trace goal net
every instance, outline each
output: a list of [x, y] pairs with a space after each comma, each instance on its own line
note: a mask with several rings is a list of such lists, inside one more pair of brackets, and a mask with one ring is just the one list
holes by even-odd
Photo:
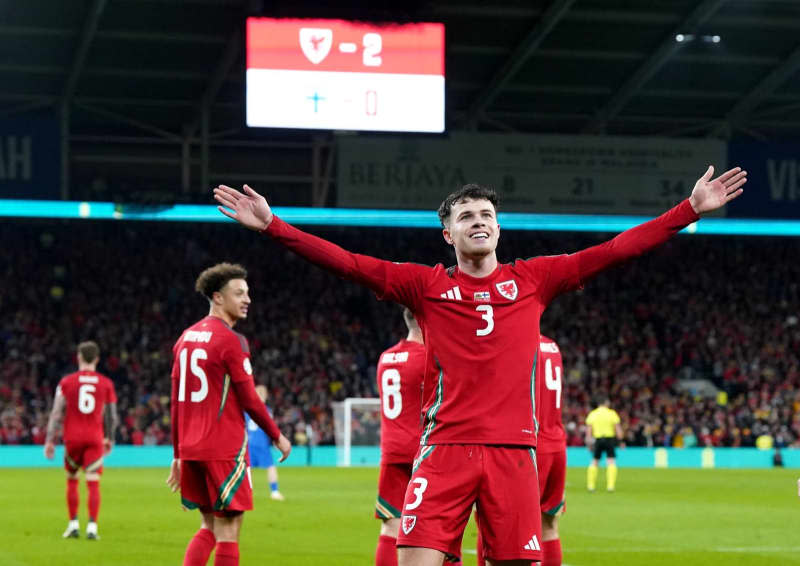
[[341, 402], [333, 403], [334, 412], [334, 431], [337, 450], [337, 465], [346, 467], [355, 466], [375, 466], [379, 464], [380, 458], [380, 445], [381, 403], [380, 398], [348, 398]]

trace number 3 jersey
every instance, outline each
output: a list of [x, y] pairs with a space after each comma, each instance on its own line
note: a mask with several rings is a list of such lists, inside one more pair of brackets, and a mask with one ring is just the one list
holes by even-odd
[[331, 243], [303, 232], [274, 217], [266, 232], [277, 241], [331, 272], [371, 288], [379, 298], [403, 304], [411, 309], [422, 329], [427, 359], [423, 397], [424, 425], [420, 440], [423, 445], [452, 443], [473, 444], [498, 444], [536, 446], [536, 363], [539, 346], [539, 319], [546, 307], [558, 294], [575, 289], [605, 269], [652, 249], [698, 218], [687, 200], [661, 216], [627, 231], [607, 242], [569, 255], [545, 256], [498, 265], [492, 274], [479, 278], [464, 273], [456, 267], [430, 266], [407, 263], [395, 263], [349, 252]]
[[244, 414], [233, 388], [233, 382], [253, 381], [248, 342], [244, 336], [236, 332], [224, 321], [214, 316], [207, 316], [184, 331], [173, 348], [174, 361], [171, 374], [172, 388], [173, 418], [177, 419], [177, 446], [175, 452], [177, 458], [189, 460], [233, 460], [245, 453], [247, 441]]
[[101, 444], [104, 438], [104, 430], [103, 415], [105, 404], [116, 403], [117, 399], [113, 383], [108, 377], [93, 371], [79, 371], [63, 377], [59, 383], [57, 391], [65, 398], [65, 415], [63, 439], [65, 444], [81, 443], [90, 444], [94, 443]]
[[404, 339], [381, 354], [377, 368], [377, 383], [381, 404], [381, 463], [412, 463], [418, 449], [422, 423], [422, 386], [425, 370], [424, 364], [426, 360], [425, 347], [421, 343]]

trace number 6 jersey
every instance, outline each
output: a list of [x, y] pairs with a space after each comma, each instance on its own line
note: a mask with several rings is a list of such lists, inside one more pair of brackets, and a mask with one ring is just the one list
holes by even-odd
[[381, 402], [381, 462], [388, 464], [408, 464], [413, 461], [419, 445], [422, 421], [422, 384], [424, 375], [425, 347], [421, 343], [404, 339], [381, 354], [377, 368], [377, 384]]
[[93, 444], [102, 444], [104, 437], [104, 429], [103, 414], [105, 404], [118, 402], [113, 383], [108, 377], [93, 371], [78, 371], [62, 378], [57, 389], [65, 399], [65, 416], [63, 438], [65, 444], [80, 443]]

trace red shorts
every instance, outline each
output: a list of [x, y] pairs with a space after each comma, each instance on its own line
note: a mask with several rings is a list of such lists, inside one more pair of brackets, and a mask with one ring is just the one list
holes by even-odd
[[462, 538], [473, 504], [477, 503], [477, 512], [483, 538], [483, 555], [492, 560], [521, 560], [541, 561], [541, 522], [538, 485], [534, 451], [527, 447], [476, 445], [438, 445], [420, 447], [414, 470], [406, 492], [397, 546], [432, 548], [443, 552], [450, 557], [460, 557]]
[[198, 509], [206, 513], [213, 511], [216, 516], [224, 516], [232, 512], [241, 512], [253, 509], [252, 484], [249, 467], [244, 458], [237, 460], [200, 461], [190, 460], [182, 460], [180, 477], [181, 497], [183, 506], [189, 509]]
[[103, 469], [102, 464], [103, 464], [104, 448], [102, 443], [87, 443], [65, 442], [64, 468], [70, 473], [75, 473], [82, 468], [88, 473], [93, 473], [102, 474]]
[[407, 487], [412, 471], [412, 463], [401, 464], [397, 463], [381, 463], [376, 504], [375, 517], [383, 520], [401, 517], [401, 512]]
[[537, 454], [537, 461], [540, 495], [540, 505], [542, 513], [554, 516], [559, 516], [565, 512], [565, 486], [566, 464], [566, 451]]

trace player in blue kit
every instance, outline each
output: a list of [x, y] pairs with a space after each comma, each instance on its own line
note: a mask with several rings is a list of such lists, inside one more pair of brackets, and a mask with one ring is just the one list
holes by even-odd
[[[270, 496], [272, 500], [284, 501], [285, 497], [281, 493], [278, 488], [278, 473], [272, 456], [271, 449], [272, 442], [267, 436], [265, 432], [246, 414], [246, 421], [251, 468], [267, 468], [267, 476], [271, 492]], [[255, 390], [262, 402], [266, 403], [268, 396], [267, 388], [263, 385], [256, 385]], [[273, 413], [268, 408], [271, 418]]]

